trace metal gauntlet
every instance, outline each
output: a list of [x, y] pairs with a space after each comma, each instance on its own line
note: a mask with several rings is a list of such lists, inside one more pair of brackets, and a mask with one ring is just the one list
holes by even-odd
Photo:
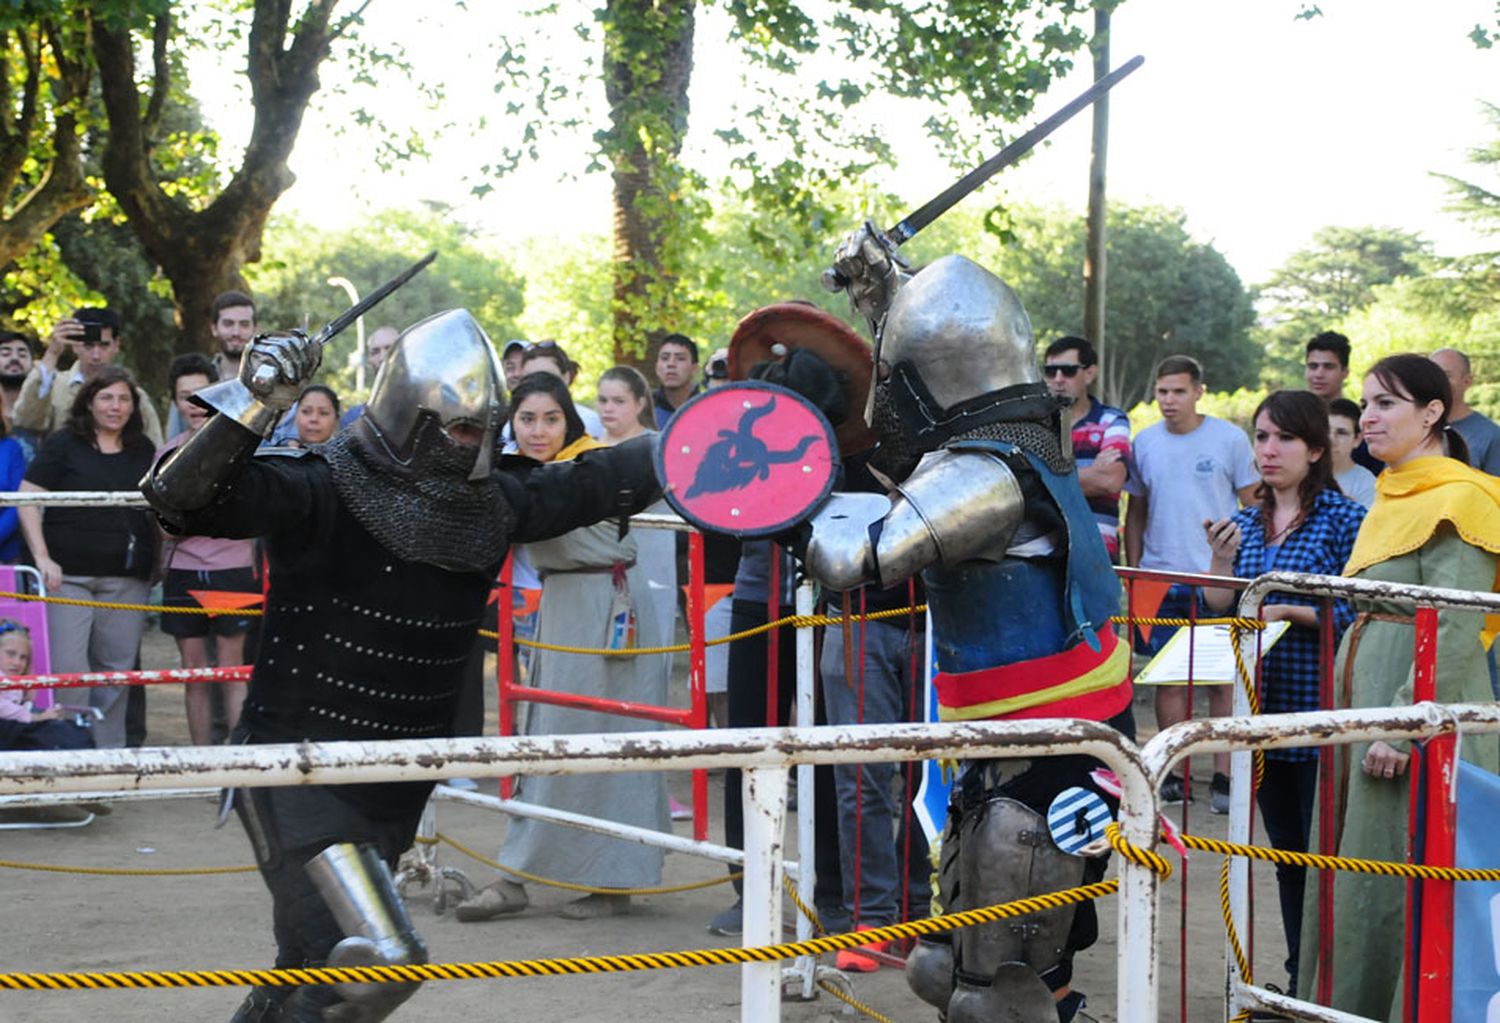
[[1019, 483], [1005, 462], [989, 454], [943, 450], [927, 455], [890, 500], [871, 494], [837, 494], [813, 519], [807, 558], [808, 573], [826, 587], [843, 591], [869, 582], [890, 587], [937, 563], [949, 567], [974, 559], [1000, 561], [1024, 513], [1024, 497]]

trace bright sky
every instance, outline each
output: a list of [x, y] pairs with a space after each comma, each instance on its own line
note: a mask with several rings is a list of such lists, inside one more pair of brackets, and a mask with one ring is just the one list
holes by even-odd
[[[1443, 211], [1443, 188], [1429, 172], [1468, 173], [1463, 152], [1487, 137], [1479, 99], [1500, 103], [1500, 50], [1478, 51], [1466, 36], [1477, 22], [1494, 23], [1494, 0], [1454, 0], [1417, 6], [1401, 0], [1321, 0], [1322, 19], [1296, 21], [1297, 0], [1126, 0], [1114, 15], [1113, 59], [1117, 64], [1140, 52], [1147, 64], [1113, 92], [1109, 181], [1111, 199], [1166, 204], [1186, 209], [1192, 233], [1219, 246], [1248, 283], [1256, 283], [1322, 226], [1377, 224], [1419, 231], [1449, 255], [1483, 244]], [[434, 159], [401, 173], [384, 173], [358, 157], [366, 143], [357, 135], [337, 139], [328, 131], [329, 115], [315, 111], [308, 118], [292, 164], [299, 180], [278, 208], [318, 226], [343, 226], [373, 209], [440, 199], [477, 227], [503, 237], [602, 234], [609, 228], [609, 178], [601, 173], [559, 183], [558, 176], [585, 163], [591, 128], [549, 144], [545, 161], [501, 180], [483, 201], [468, 196], [474, 170], [489, 159], [493, 142], [456, 133], [436, 143]], [[421, 78], [446, 82], [447, 96], [439, 113], [423, 112], [406, 86], [384, 85], [377, 98], [402, 122], [418, 126], [427, 118], [471, 120], [498, 108], [489, 40], [506, 31], [506, 4], [485, 4], [413, 21], [407, 4], [375, 0], [366, 16], [371, 31], [400, 35]], [[1056, 202], [1082, 210], [1087, 178], [1088, 119], [1081, 114], [1023, 167], [1004, 172], [980, 197]], [[716, 162], [711, 129], [720, 125], [736, 84], [718, 10], [700, 13], [690, 146], [710, 170]], [[888, 114], [907, 157], [899, 171], [880, 183], [916, 205], [956, 176], [928, 155], [917, 130], [921, 112], [895, 107]], [[1087, 85], [1083, 67], [1038, 103], [1039, 119]], [[578, 53], [568, 15], [556, 15], [554, 43]], [[242, 118], [217, 124], [231, 142], [248, 127]], [[207, 95], [207, 111], [237, 109], [227, 96]]]

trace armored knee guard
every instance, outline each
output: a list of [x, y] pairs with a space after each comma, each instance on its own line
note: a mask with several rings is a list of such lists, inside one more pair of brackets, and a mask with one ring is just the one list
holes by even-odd
[[[329, 958], [330, 966], [382, 966], [426, 963], [427, 953], [394, 886], [390, 870], [372, 847], [344, 843], [330, 847], [308, 862], [306, 869], [347, 937], [335, 946]], [[351, 983], [335, 985], [333, 992], [304, 989], [298, 992], [299, 1000], [322, 1011], [306, 1018], [338, 1023], [379, 1023], [414, 994], [420, 983]]]
[[[920, 937], [906, 960], [905, 974], [909, 987], [922, 1000], [940, 1009], [946, 1009], [953, 992], [955, 960], [952, 933]], [[956, 912], [966, 907], [957, 904], [959, 883], [959, 812], [955, 809], [950, 813], [938, 846], [938, 864], [934, 887], [937, 912]]]
[[[955, 989], [947, 1007], [950, 1023], [1003, 1020], [1018, 1023], [1055, 1023], [1057, 1014], [1050, 988], [1041, 976], [1063, 963], [1075, 909], [1070, 906], [965, 929], [956, 937]], [[987, 906], [1073, 887], [1082, 882], [1085, 861], [1062, 852], [1053, 844], [1044, 817], [1018, 801], [997, 796], [964, 816], [958, 827], [958, 898], [964, 908]]]

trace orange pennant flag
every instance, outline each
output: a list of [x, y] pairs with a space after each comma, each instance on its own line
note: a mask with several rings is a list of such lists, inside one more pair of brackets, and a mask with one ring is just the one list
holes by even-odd
[[[1136, 579], [1130, 582], [1128, 609], [1130, 616], [1134, 619], [1155, 617], [1165, 596], [1173, 584], [1165, 581]], [[1143, 624], [1135, 626], [1140, 630], [1143, 640], [1149, 640], [1152, 626]]]
[[203, 607], [215, 612], [228, 612], [240, 609], [258, 606], [263, 602], [263, 595], [259, 593], [232, 591], [189, 590], [188, 593]]
[[[733, 582], [726, 584], [704, 584], [705, 602], [705, 613], [721, 600], [732, 593], [734, 586]], [[690, 587], [685, 585], [682, 588], [684, 595], [690, 597]]]

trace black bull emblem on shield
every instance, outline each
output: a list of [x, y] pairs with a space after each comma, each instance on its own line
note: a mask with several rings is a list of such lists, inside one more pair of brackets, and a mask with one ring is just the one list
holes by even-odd
[[743, 488], [757, 478], [762, 481], [768, 479], [772, 465], [791, 463], [800, 459], [818, 438], [813, 436], [802, 437], [794, 448], [784, 451], [771, 451], [764, 442], [754, 436], [752, 432], [755, 423], [775, 409], [776, 401], [774, 396], [766, 405], [745, 410], [735, 430], [719, 430], [719, 440], [710, 445], [697, 469], [684, 499], [689, 500], [698, 495], [716, 493]]

